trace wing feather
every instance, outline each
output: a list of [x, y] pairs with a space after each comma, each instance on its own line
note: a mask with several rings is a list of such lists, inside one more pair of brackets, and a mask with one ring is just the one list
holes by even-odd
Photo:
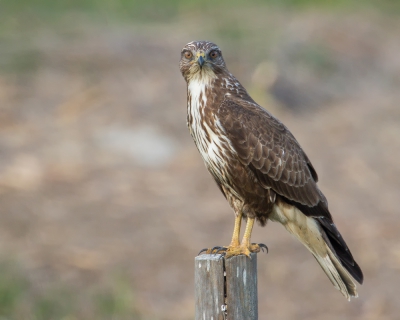
[[326, 201], [316, 184], [318, 178], [310, 161], [295, 138], [283, 124], [264, 109], [252, 102], [233, 98], [229, 100], [225, 99], [219, 109], [218, 116], [220, 124], [228, 138], [232, 147], [236, 152], [241, 163], [253, 171], [263, 188], [271, 188], [278, 194], [290, 200], [312, 208], [322, 201]]

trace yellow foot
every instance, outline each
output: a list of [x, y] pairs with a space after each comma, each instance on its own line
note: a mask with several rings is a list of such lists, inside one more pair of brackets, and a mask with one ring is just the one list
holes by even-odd
[[[238, 245], [240, 246], [231, 247], [230, 245], [226, 251], [225, 257], [226, 259], [234, 256], [243, 255], [241, 254], [245, 255], [250, 258], [250, 254], [253, 252], [248, 247], [243, 245]], [[255, 252], [259, 252], [261, 250], [259, 250]]]
[[225, 256], [225, 258], [229, 258], [233, 256], [241, 255], [242, 254], [247, 256], [250, 257], [250, 253], [256, 253], [266, 250], [267, 254], [268, 253], [268, 249], [266, 245], [264, 244], [259, 244], [253, 243], [248, 246], [244, 245], [233, 246], [231, 245], [227, 247], [222, 247], [218, 246], [211, 248], [207, 248], [200, 251], [198, 255], [203, 254], [201, 253], [210, 254], [221, 254]]

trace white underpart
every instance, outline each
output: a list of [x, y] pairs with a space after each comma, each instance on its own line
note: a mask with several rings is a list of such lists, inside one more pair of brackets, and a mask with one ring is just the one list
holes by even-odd
[[188, 85], [188, 90], [192, 96], [192, 100], [199, 101], [199, 98], [202, 93], [203, 97], [202, 101], [204, 105], [206, 104], [207, 100], [207, 98], [205, 94], [205, 88], [208, 84], [209, 86], [209, 81], [204, 81], [204, 80], [197, 77], [191, 80]]
[[[341, 264], [336, 256], [328, 246], [322, 236], [319, 225], [316, 220], [303, 214], [300, 210], [293, 206], [292, 206], [286, 205], [274, 205], [273, 211], [269, 219], [280, 223], [306, 247], [314, 256], [334, 286], [349, 300], [351, 296], [357, 297], [356, 286], [353, 280], [345, 268]], [[350, 293], [354, 291], [354, 295]]]
[[[204, 111], [207, 106], [206, 86], [210, 85], [212, 79], [202, 78], [194, 78], [189, 81], [188, 88], [188, 92], [191, 97], [191, 105], [188, 106], [188, 111], [192, 119], [192, 123], [189, 126], [190, 132], [196, 143], [198, 149], [207, 167], [220, 181], [226, 185], [229, 183], [224, 183], [226, 180], [226, 174], [223, 169], [225, 166], [223, 165], [224, 159], [221, 153], [224, 150], [223, 145], [231, 145], [227, 138], [223, 134], [219, 134], [210, 127], [204, 119]], [[215, 127], [216, 130], [223, 130], [218, 119], [214, 117]], [[208, 134], [210, 142], [206, 139]], [[235, 190], [230, 190], [232, 191], [236, 194]]]

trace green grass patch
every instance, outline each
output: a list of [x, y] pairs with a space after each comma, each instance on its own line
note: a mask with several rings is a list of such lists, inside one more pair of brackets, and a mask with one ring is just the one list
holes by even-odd
[[24, 299], [25, 293], [29, 286], [28, 282], [25, 278], [21, 276], [13, 264], [1, 264], [0, 267], [0, 316], [7, 318], [12, 318], [12, 316], [18, 308], [20, 304]]
[[65, 320], [86, 319], [113, 319], [117, 320], [134, 319], [143, 319], [137, 309], [133, 291], [128, 278], [121, 273], [111, 276], [107, 283], [80, 288], [74, 288], [64, 283], [59, 282], [51, 285], [45, 283], [39, 288], [33, 285], [23, 271], [15, 265], [8, 263], [0, 263], [0, 319], [5, 319], [9, 320], [18, 319], [43, 320], [50, 320], [61, 319]]
[[132, 290], [126, 277], [120, 275], [115, 277], [110, 287], [104, 289], [99, 293], [95, 297], [96, 308], [98, 311], [100, 316], [104, 316], [109, 319], [113, 317], [117, 317], [120, 319], [139, 319], [139, 315], [135, 308], [134, 299], [134, 295]]

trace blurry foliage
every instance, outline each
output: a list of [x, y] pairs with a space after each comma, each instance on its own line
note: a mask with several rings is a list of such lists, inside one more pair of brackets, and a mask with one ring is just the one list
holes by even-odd
[[5, 59], [5, 54], [0, 61], [0, 70], [4, 72], [9, 72], [11, 71], [17, 73], [34, 72], [39, 66], [41, 62], [41, 58], [39, 53], [35, 50], [31, 48], [26, 49], [28, 50], [22, 50], [18, 52], [12, 52], [12, 54], [7, 54], [7, 59]]
[[17, 270], [12, 265], [3, 263], [0, 267], [0, 317], [9, 317], [13, 315], [14, 311], [16, 311], [19, 303], [24, 297], [24, 293], [28, 286], [27, 280], [23, 277], [21, 277]]
[[82, 319], [142, 319], [135, 307], [134, 297], [130, 283], [126, 277], [119, 275], [112, 277], [110, 283], [99, 288], [86, 287], [77, 294], [77, 290], [66, 286], [60, 287], [60, 283], [40, 293], [35, 291], [34, 287], [22, 270], [10, 263], [2, 263], [0, 266], [0, 319], [25, 319], [40, 320], [61, 319], [65, 320]]
[[[274, 30], [263, 30], [257, 33], [253, 27], [249, 27], [249, 16], [243, 17], [241, 13], [244, 9], [251, 8], [259, 10], [283, 10], [295, 12], [314, 9], [332, 11], [338, 10], [347, 11], [368, 10], [383, 11], [387, 14], [400, 14], [400, 0], [363, 0], [253, 0], [250, 6], [248, 1], [242, 0], [201, 1], [195, 0], [83, 0], [22, 0], [10, 1], [0, 0], [0, 72], [29, 73], [36, 70], [40, 64], [42, 58], [36, 50], [32, 40], [37, 30], [58, 31], [58, 36], [67, 37], [74, 37], [81, 34], [88, 24], [95, 23], [101, 25], [118, 24], [132, 24], [151, 25], [168, 22], [184, 21], [194, 19], [194, 24], [204, 23], [204, 29], [210, 28], [210, 23], [214, 34], [223, 39], [228, 39], [236, 44], [245, 41], [250, 47], [252, 39], [257, 43], [274, 38]], [[324, 53], [318, 50], [310, 55], [323, 64], [330, 63], [324, 58]], [[266, 56], [266, 52], [259, 50], [254, 54], [259, 54], [258, 60]], [[258, 41], [256, 36], [263, 36]]]
[[[167, 1], [159, 0], [75, 0], [68, 1], [60, 0], [26, 0], [6, 1], [1, 2], [0, 16], [3, 26], [3, 32], [5, 27], [12, 27], [18, 24], [36, 23], [39, 25], [46, 22], [52, 21], [56, 22], [60, 16], [73, 13], [80, 15], [96, 17], [106, 17], [109, 21], [118, 20], [149, 22], [170, 21], [182, 12], [189, 11], [194, 11], [199, 14], [206, 13], [225, 12], [230, 9], [234, 8], [249, 7], [249, 2], [244, 0], [222, 0], [217, 2], [209, 0], [205, 1], [191, 0], [171, 0]], [[356, 0], [256, 0], [251, 2], [251, 6], [280, 8], [298, 10], [314, 8], [332, 10], [357, 10], [361, 8], [371, 8], [383, 10], [392, 13], [400, 13], [400, 0], [366, 0], [362, 1]]]
[[330, 49], [318, 43], [314, 43], [307, 46], [299, 46], [294, 50], [288, 52], [288, 56], [287, 60], [291, 60], [293, 64], [299, 64], [297, 65], [305, 64], [307, 69], [311, 69], [317, 74], [321, 77], [326, 76], [333, 73], [338, 67], [335, 62], [333, 55]]
[[43, 295], [37, 296], [36, 298], [32, 303], [33, 314], [36, 319], [62, 319], [67, 316], [71, 315], [75, 310], [74, 306], [76, 302], [73, 298], [72, 294], [65, 290], [53, 290]]
[[111, 317], [118, 317], [121, 319], [132, 319], [132, 317], [139, 318], [139, 316], [135, 309], [134, 305], [132, 305], [132, 301], [134, 301], [133, 293], [129, 283], [123, 276], [117, 276], [111, 287], [106, 290], [104, 290], [95, 297], [97, 307], [96, 309], [100, 311], [99, 315], [105, 316], [107, 320]]

